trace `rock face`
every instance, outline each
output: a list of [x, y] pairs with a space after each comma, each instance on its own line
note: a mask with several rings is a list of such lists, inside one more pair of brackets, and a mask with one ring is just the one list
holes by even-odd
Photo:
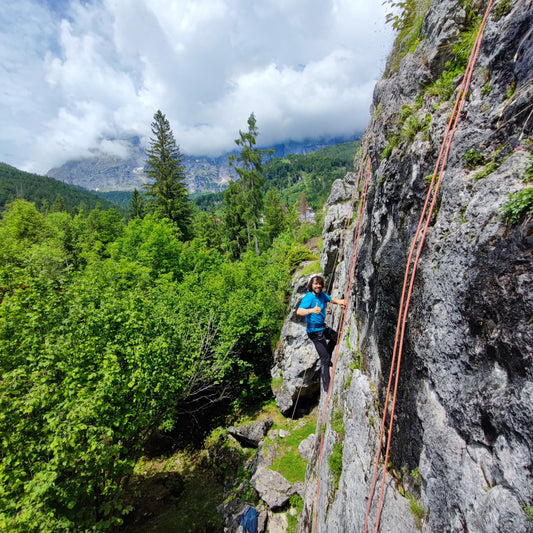
[[[379, 532], [520, 533], [532, 532], [533, 378], [533, 265], [531, 216], [513, 227], [503, 223], [499, 214], [511, 194], [531, 186], [523, 178], [532, 171], [533, 11], [531, 1], [497, 2], [489, 15], [468, 95], [459, 119], [414, 280], [403, 342], [397, 393], [394, 397], [394, 422], [381, 508], [379, 504], [384, 456], [379, 457], [375, 492], [370, 493], [377, 451], [385, 448], [390, 426], [388, 421], [380, 444], [382, 413], [392, 414], [392, 398], [384, 405], [393, 358], [404, 276], [410, 250], [455, 101], [462, 74], [456, 68], [459, 47], [475, 18], [474, 6], [482, 16], [489, 2], [435, 1], [418, 3], [419, 25], [413, 21], [410, 42], [397, 43], [384, 76], [375, 88], [371, 121], [363, 140], [367, 148], [356, 156], [355, 173], [334, 185], [324, 231], [323, 272], [334, 281], [333, 295], [345, 294], [353, 248], [354, 223], [350, 222], [363, 189], [354, 178], [370, 159], [371, 173], [353, 282], [329, 398], [322, 394], [314, 455], [307, 471], [304, 508], [299, 521], [299, 532], [339, 532], [373, 530], [380, 509]], [[303, 327], [291, 313], [284, 328], [273, 374], [284, 380], [275, 394], [282, 410], [290, 412], [298, 386], [309, 392], [318, 378], [304, 379], [305, 362], [308, 345]], [[293, 311], [303, 286], [300, 281], [291, 301]], [[354, 189], [355, 208], [349, 206]]]
[[289, 305], [290, 313], [283, 327], [279, 345], [275, 352], [274, 357], [275, 364], [272, 370], [275, 397], [279, 408], [286, 416], [291, 416], [296, 406], [317, 401], [320, 388], [319, 381], [320, 363], [315, 349], [312, 343], [307, 339], [305, 323], [304, 319], [296, 315], [296, 309], [307, 290], [308, 277], [300, 277], [295, 280], [295, 286]]

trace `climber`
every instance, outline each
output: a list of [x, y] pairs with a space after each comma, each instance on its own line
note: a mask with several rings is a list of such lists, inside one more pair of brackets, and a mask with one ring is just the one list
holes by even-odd
[[319, 356], [321, 363], [321, 372], [322, 384], [325, 391], [329, 389], [331, 359], [337, 340], [337, 332], [325, 324], [326, 310], [328, 301], [345, 307], [346, 301], [332, 297], [322, 291], [324, 284], [324, 280], [321, 276], [315, 275], [310, 280], [307, 287], [308, 292], [303, 298], [296, 312], [297, 315], [305, 317], [307, 325], [307, 333], [309, 338], [314, 344]]

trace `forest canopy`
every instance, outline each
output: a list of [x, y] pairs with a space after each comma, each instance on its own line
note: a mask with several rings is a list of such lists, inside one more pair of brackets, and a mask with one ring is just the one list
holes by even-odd
[[[271, 398], [270, 375], [273, 348], [283, 324], [290, 276], [303, 259], [317, 259], [304, 243], [321, 232], [321, 220], [301, 222], [295, 206], [288, 205], [273, 186], [265, 190], [261, 151], [254, 151], [255, 139], [249, 138], [250, 151], [234, 162], [243, 165], [230, 202], [225, 192], [221, 212], [192, 210], [189, 199], [167, 183], [168, 173], [154, 174], [155, 183], [146, 202], [139, 192], [128, 221], [117, 209], [105, 209], [97, 203], [91, 208], [72, 208], [77, 198], [66, 191], [53, 209], [50, 203], [14, 198], [4, 206], [0, 220], [0, 512], [0, 530], [17, 532], [106, 531], [121, 523], [131, 509], [125, 499], [126, 483], [153, 432], [179, 431], [185, 420], [198, 420], [196, 432], [206, 431], [227, 417], [242, 413]], [[178, 199], [180, 212], [187, 214], [187, 226], [173, 210], [161, 210], [168, 189]], [[35, 197], [43, 198], [49, 184], [43, 182], [43, 190], [35, 189]], [[247, 135], [255, 136], [258, 130], [250, 128]], [[179, 165], [179, 149], [172, 153]], [[254, 211], [249, 209], [254, 194]]]

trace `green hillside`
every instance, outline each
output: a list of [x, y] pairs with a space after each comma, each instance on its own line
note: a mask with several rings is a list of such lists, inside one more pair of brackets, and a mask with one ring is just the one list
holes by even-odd
[[312, 209], [319, 210], [326, 201], [331, 189], [331, 184], [337, 179], [344, 178], [346, 172], [353, 170], [353, 162], [356, 150], [359, 144], [357, 140], [327, 147], [304, 155], [291, 154], [283, 158], [276, 158], [269, 161], [265, 164], [265, 179], [267, 188], [272, 187], [279, 191], [288, 205], [293, 205], [304, 193]]
[[[324, 205], [330, 192], [333, 181], [344, 177], [346, 173], [353, 169], [353, 161], [359, 142], [353, 141], [326, 147], [307, 154], [300, 155], [292, 154], [282, 157], [276, 157], [269, 160], [264, 164], [265, 189], [274, 188], [279, 192], [286, 205], [293, 206], [304, 194], [313, 209], [318, 210]], [[207, 211], [213, 206], [219, 205], [224, 196], [223, 192], [202, 194], [195, 194], [191, 198], [200, 209]]]
[[4, 163], [0, 163], [0, 211], [7, 204], [18, 198], [22, 198], [35, 204], [39, 210], [53, 206], [56, 201], [62, 204], [67, 211], [71, 212], [82, 205], [89, 210], [94, 209], [98, 204], [103, 209], [121, 209], [117, 204], [84, 189], [69, 185], [51, 178], [22, 171]]

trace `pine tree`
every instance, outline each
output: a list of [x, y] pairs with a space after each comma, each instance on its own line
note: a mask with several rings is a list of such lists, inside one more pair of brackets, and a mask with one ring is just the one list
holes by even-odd
[[249, 242], [249, 238], [247, 238], [248, 226], [244, 217], [245, 206], [244, 193], [240, 182], [236, 181], [231, 181], [224, 194], [224, 234], [225, 238], [224, 247], [232, 259], [238, 260], [246, 249], [247, 242]]
[[265, 196], [264, 209], [264, 219], [263, 234], [264, 234], [267, 246], [270, 246], [274, 240], [288, 225], [288, 209], [283, 203], [279, 194], [275, 189], [270, 188]]
[[142, 196], [136, 188], [135, 188], [132, 194], [129, 207], [129, 215], [131, 219], [138, 218], [143, 218], [144, 214], [144, 201]]
[[248, 117], [248, 131], [244, 133], [239, 129], [239, 138], [234, 141], [241, 149], [240, 155], [229, 155], [230, 164], [234, 166], [239, 176], [239, 184], [242, 192], [241, 199], [244, 210], [242, 215], [246, 223], [246, 228], [249, 245], [254, 239], [256, 255], [260, 255], [258, 235], [258, 228], [262, 213], [264, 192], [263, 191], [264, 182], [263, 175], [263, 156], [267, 153], [271, 154], [274, 150], [262, 150], [255, 147], [258, 130], [254, 113]]
[[58, 193], [54, 202], [51, 207], [50, 211], [54, 213], [66, 211], [66, 207], [64, 198]]
[[150, 140], [150, 147], [147, 152], [148, 158], [144, 173], [154, 181], [143, 186], [147, 191], [147, 210], [163, 218], [167, 218], [175, 223], [179, 229], [184, 240], [192, 238], [192, 208], [185, 183], [186, 179], [184, 159], [176, 142], [168, 120], [159, 109], [154, 116], [154, 120], [151, 125], [153, 136]]

